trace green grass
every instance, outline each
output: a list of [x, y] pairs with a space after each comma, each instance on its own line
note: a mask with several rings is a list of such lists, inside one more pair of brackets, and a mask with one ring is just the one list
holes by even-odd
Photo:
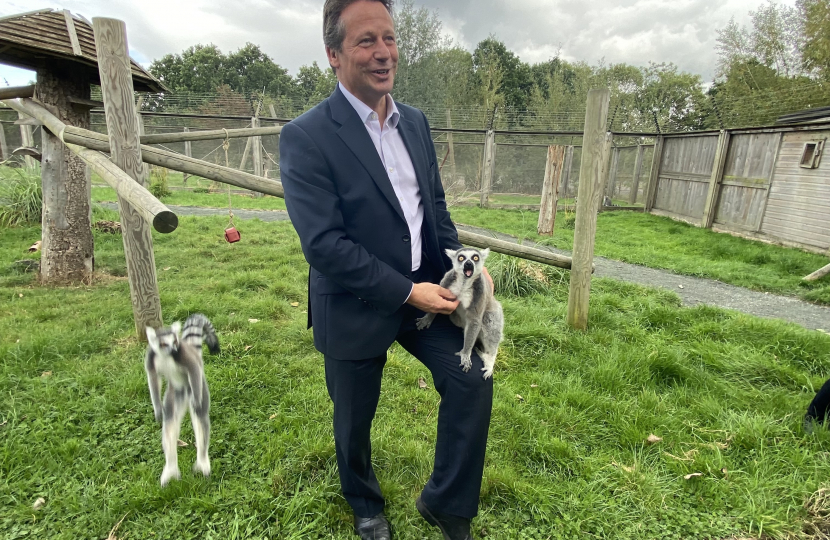
[[[621, 211], [599, 213], [595, 249], [595, 255], [650, 267], [670, 270], [676, 273], [714, 279], [755, 290], [790, 295], [821, 304], [830, 304], [830, 276], [809, 284], [801, 279], [829, 262], [826, 256], [740, 238], [703, 229], [667, 218], [648, 214]], [[536, 232], [539, 212], [514, 210], [501, 210], [458, 206], [450, 209], [455, 222], [483, 227], [568, 250], [572, 250], [574, 230], [565, 226], [568, 214], [559, 211], [553, 237], [540, 237]]]
[[[135, 338], [121, 237], [95, 232], [97, 281], [91, 286], [53, 288], [37, 286], [34, 276], [8, 269], [40, 235], [39, 227], [0, 229], [0, 533], [1, 538], [104, 538], [124, 515], [117, 538], [213, 538], [352, 539], [350, 511], [339, 492], [323, 366], [306, 325], [306, 266], [291, 224], [248, 221], [242, 243], [227, 244], [220, 238], [225, 219], [183, 217], [175, 234], [154, 236], [162, 306], [167, 323], [201, 310], [215, 323], [224, 352], [205, 358], [212, 399], [212, 478], [202, 480], [188, 471], [195, 458], [191, 428], [186, 424], [181, 437], [191, 445], [179, 450], [183, 479], [161, 490], [157, 481], [163, 465], [159, 426], [154, 422], [143, 369], [143, 347]], [[548, 286], [500, 294], [506, 317], [506, 336], [496, 365], [494, 409], [476, 535], [493, 539], [604, 538], [712, 539], [740, 536], [792, 538], [813, 518], [801, 505], [830, 478], [830, 431], [805, 434], [800, 423], [807, 404], [830, 370], [830, 335], [708, 307], [682, 308], [676, 295], [598, 278], [594, 283], [588, 332], [570, 331], [564, 324], [568, 282], [542, 271]], [[439, 539], [414, 512], [414, 501], [432, 468], [437, 400], [428, 371], [398, 347], [391, 348], [373, 439], [376, 470], [388, 501], [387, 511], [399, 540]], [[659, 445], [644, 444], [652, 432], [664, 439]], [[41, 511], [31, 510], [38, 496], [47, 499]], [[114, 213], [96, 210], [96, 219], [113, 219]], [[418, 389], [418, 377], [425, 377], [430, 389]], [[523, 272], [538, 277], [541, 270], [530, 267]], [[703, 476], [684, 481], [684, 475], [698, 472]]]

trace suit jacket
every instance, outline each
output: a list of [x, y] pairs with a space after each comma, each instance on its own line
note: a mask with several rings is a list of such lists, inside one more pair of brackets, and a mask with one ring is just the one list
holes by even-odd
[[[300, 239], [304, 255], [309, 264], [309, 326], [313, 325], [315, 348], [333, 358], [347, 360], [367, 359], [383, 354], [395, 339], [404, 315], [403, 307], [411, 289], [411, 240], [407, 223], [383, 164], [361, 119], [338, 87], [329, 98], [283, 127], [280, 139], [280, 168], [287, 209]], [[434, 147], [425, 115], [417, 109], [396, 102], [400, 115], [398, 128], [414, 166], [424, 210], [422, 233], [424, 257], [421, 261], [435, 271], [432, 281], [437, 281], [451, 265], [443, 250], [462, 247], [447, 210]]]

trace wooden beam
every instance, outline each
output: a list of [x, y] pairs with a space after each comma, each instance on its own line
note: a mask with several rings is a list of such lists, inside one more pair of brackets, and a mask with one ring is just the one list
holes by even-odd
[[[20, 125], [21, 141], [21, 148], [34, 148], [34, 144], [32, 126], [28, 125]], [[24, 167], [31, 170], [37, 165], [33, 157], [24, 154]], [[22, 114], [18, 113], [21, 120], [26, 118]]]
[[242, 157], [240, 163], [239, 170], [244, 172], [246, 166], [252, 143], [251, 137], [248, 137], [246, 144], [244, 148]]
[[[455, 193], [460, 193], [464, 191], [465, 187], [464, 185], [459, 185], [455, 158], [453, 134], [452, 132], [448, 132], [447, 136], [448, 150], [447, 158], [450, 166], [451, 181], [449, 184]], [[451, 129], [452, 125], [451, 110], [447, 108], [447, 127]]]
[[543, 186], [540, 205], [539, 217], [537, 225], [537, 231], [539, 235], [552, 235], [554, 229], [558, 199], [559, 188], [565, 154], [565, 146], [552, 146], [548, 148]]
[[268, 127], [249, 128], [194, 131], [176, 132], [146, 135], [141, 138], [141, 144], [159, 144], [194, 141], [209, 140], [221, 140], [227, 138], [236, 138], [269, 135], [279, 135], [283, 126], [266, 126]]
[[611, 153], [611, 163], [609, 173], [606, 182], [605, 196], [612, 198], [615, 190], [616, 178], [617, 177], [620, 149], [612, 146]]
[[610, 132], [606, 132], [605, 139], [605, 149], [602, 151], [605, 158], [602, 171], [602, 178], [598, 187], [600, 194], [597, 202], [596, 211], [599, 212], [605, 205], [605, 195], [610, 178], [611, 172], [613, 149], [613, 134]]
[[274, 105], [273, 104], [269, 104], [269, 109], [272, 118], [276, 118], [277, 117]]
[[571, 269], [572, 263], [572, 258], [566, 256], [535, 248], [528, 247], [508, 241], [492, 238], [488, 236], [473, 233], [459, 229], [458, 234], [459, 241], [463, 244], [481, 248], [488, 248], [492, 251], [561, 268]]
[[730, 133], [725, 130], [721, 130], [719, 136], [707, 194], [707, 199], [704, 208], [701, 224], [702, 228], [711, 228], [714, 221], [720, 188], [720, 183], [723, 179], [724, 170], [729, 147]]
[[89, 109], [98, 108], [103, 108], [103, 102], [89, 99], [81, 98], [70, 96], [67, 101], [74, 106], [80, 108], [85, 108]]
[[803, 280], [808, 282], [815, 281], [829, 274], [830, 274], [830, 264], [827, 265], [803, 278]]
[[601, 188], [604, 177], [605, 164], [608, 160], [609, 140], [605, 133], [610, 97], [610, 89], [596, 89], [589, 91], [587, 98], [585, 123], [576, 216], [568, 305], [566, 321], [570, 327], [583, 330], [587, 328], [591, 281], [591, 274], [596, 230], [597, 210], [602, 192]]
[[574, 145], [568, 145], [566, 148], [563, 169], [563, 173], [561, 181], [561, 188], [560, 192], [563, 197], [568, 197], [568, 193], [572, 170], [573, 155], [574, 149]]
[[643, 145], [638, 145], [633, 174], [631, 191], [629, 197], [629, 201], [632, 205], [636, 204], [638, 195], [640, 179], [642, 168], [642, 162], [643, 162], [645, 146]]
[[[145, 145], [140, 145], [142, 160], [147, 163], [247, 189], [283, 198], [283, 190], [281, 182], [258, 177], [235, 169], [180, 155], [166, 150]], [[107, 135], [72, 126], [67, 126], [39, 104], [29, 99], [5, 100], [5, 104], [23, 114], [32, 116], [43, 122], [44, 127], [60, 138], [65, 143], [74, 144], [102, 152], [109, 152], [110, 148]]]
[[658, 135], [656, 139], [653, 158], [649, 178], [649, 182], [646, 191], [645, 212], [650, 212], [654, 207], [659, 179], [660, 168], [661, 164], [664, 145], [664, 136]]
[[0, 88], [0, 100], [23, 98], [30, 98], [34, 96], [35, 89], [35, 85], [30, 85], [28, 86], [10, 87]]
[[480, 207], [484, 208], [488, 206], [490, 192], [495, 170], [495, 132], [491, 129], [486, 132], [483, 156], [480, 199]]
[[[143, 165], [134, 99], [134, 91], [125, 25], [122, 21], [106, 18], [93, 18], [93, 27], [110, 148], [111, 161], [125, 172], [138, 184], [143, 181]], [[119, 196], [122, 231], [136, 332], [140, 339], [146, 339], [145, 327], [159, 328], [162, 324], [162, 315], [157, 280], [151, 231], [147, 223], [128, 200]]]
[[63, 13], [67, 30], [70, 40], [74, 56], [83, 56], [83, 53], [79, 44], [78, 36], [76, 30], [73, 18], [69, 10], [63, 10]]
[[[261, 143], [261, 138], [258, 136], [254, 136], [251, 141], [252, 147], [252, 155], [254, 175], [259, 177], [263, 176], [262, 148]], [[259, 118], [255, 116], [252, 120], [252, 128], [255, 129], [259, 128]]]

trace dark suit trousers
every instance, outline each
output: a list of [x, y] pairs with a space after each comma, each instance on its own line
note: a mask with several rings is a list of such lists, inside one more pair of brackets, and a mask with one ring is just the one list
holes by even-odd
[[[493, 387], [492, 377], [485, 381], [480, 370], [484, 364], [474, 351], [472, 369], [465, 374], [460, 367], [460, 358], [454, 354], [463, 347], [463, 330], [452, 324], [447, 316], [438, 315], [429, 329], [418, 331], [415, 326], [415, 319], [424, 314], [406, 305], [408, 311], [396, 340], [431, 371], [436, 389], [441, 397], [437, 425], [437, 437], [433, 472], [421, 495], [423, 501], [428, 507], [453, 515], [472, 518], [477, 512], [492, 405]], [[325, 356], [326, 383], [334, 406], [334, 431], [337, 460], [343, 494], [357, 516], [370, 518], [384, 509], [384, 500], [371, 463], [370, 430], [379, 399], [382, 373], [387, 358], [385, 354], [378, 357], [355, 361], [338, 360]]]

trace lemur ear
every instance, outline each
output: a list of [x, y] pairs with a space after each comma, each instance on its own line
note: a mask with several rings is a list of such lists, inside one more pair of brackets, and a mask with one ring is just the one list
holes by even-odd
[[488, 257], [490, 253], [490, 249], [488, 248], [485, 249], [480, 251], [480, 253], [481, 261], [484, 262]]
[[153, 328], [148, 326], [146, 329], [146, 334], [149, 346], [154, 350], [158, 350], [159, 343], [157, 337], [156, 332]]
[[445, 249], [445, 252], [447, 256], [451, 259], [454, 259], [458, 251], [457, 250]]
[[171, 329], [173, 332], [177, 337], [180, 336], [182, 326], [180, 321], [177, 321], [173, 323], [172, 322]]

